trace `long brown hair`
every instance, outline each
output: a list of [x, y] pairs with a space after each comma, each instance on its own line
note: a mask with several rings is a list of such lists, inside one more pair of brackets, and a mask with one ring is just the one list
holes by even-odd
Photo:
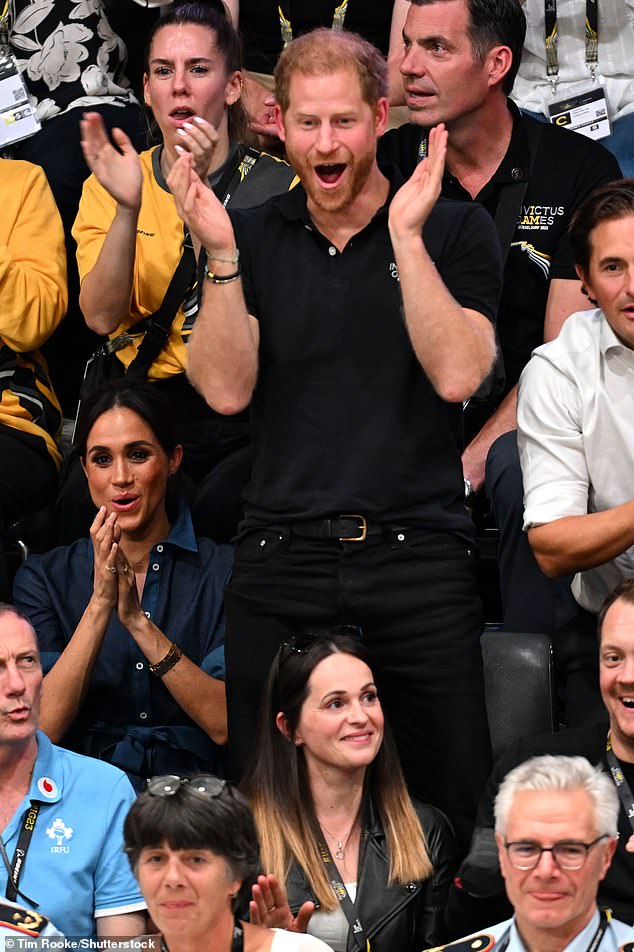
[[[320, 662], [334, 653], [349, 654], [369, 664], [359, 639], [341, 633], [336, 629], [315, 629], [282, 646], [273, 664], [264, 692], [258, 734], [256, 759], [242, 787], [251, 803], [259, 833], [263, 868], [284, 883], [293, 859], [302, 869], [323, 911], [336, 909], [337, 901], [326, 875], [318, 848], [320, 831], [314, 809], [303, 750], [292, 742], [309, 689], [309, 677]], [[386, 836], [390, 861], [388, 879], [390, 885], [424, 879], [431, 875], [432, 869], [422, 828], [408, 794], [394, 740], [386, 722], [383, 742], [366, 775], [366, 785]], [[281, 711], [285, 716], [291, 742], [277, 729], [276, 718]]]

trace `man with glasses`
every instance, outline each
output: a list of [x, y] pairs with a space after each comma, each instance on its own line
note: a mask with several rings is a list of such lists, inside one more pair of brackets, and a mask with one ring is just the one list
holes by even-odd
[[514, 910], [512, 918], [447, 947], [456, 952], [478, 949], [511, 952], [629, 952], [634, 948], [634, 928], [611, 917], [611, 911], [597, 907], [597, 890], [609, 867], [617, 842], [618, 795], [609, 777], [598, 767], [593, 767], [585, 758], [546, 755], [533, 758], [513, 769], [502, 782], [495, 803], [495, 837], [507, 894]]

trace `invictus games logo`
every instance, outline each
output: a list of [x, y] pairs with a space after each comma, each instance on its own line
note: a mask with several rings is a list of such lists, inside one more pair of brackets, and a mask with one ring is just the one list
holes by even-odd
[[549, 226], [553, 225], [557, 218], [564, 215], [565, 210], [564, 206], [536, 205], [522, 206], [518, 220], [518, 227], [527, 230], [547, 230]]
[[390, 276], [395, 280], [399, 281], [399, 272], [398, 267], [395, 262], [391, 262], [389, 266]]
[[70, 853], [70, 847], [64, 844], [64, 840], [69, 840], [73, 837], [74, 830], [65, 824], [62, 818], [57, 817], [53, 822], [46, 830], [46, 833], [49, 838], [56, 841], [55, 845], [51, 847], [51, 853]]

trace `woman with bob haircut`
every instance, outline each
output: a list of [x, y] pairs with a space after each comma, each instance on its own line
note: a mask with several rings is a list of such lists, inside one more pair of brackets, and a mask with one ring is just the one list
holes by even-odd
[[359, 639], [350, 635], [355, 629], [336, 627], [309, 631], [281, 645], [265, 688], [255, 759], [243, 787], [253, 809], [260, 838], [263, 866], [267, 873], [254, 888], [250, 919], [318, 935], [337, 952], [352, 952], [370, 945], [373, 952], [418, 952], [443, 940], [442, 913], [452, 870], [453, 834], [447, 818], [435, 808], [409, 798], [393, 738], [384, 719], [371, 668]]
[[96, 391], [86, 405], [78, 445], [93, 502], [98, 510], [87, 538], [26, 560], [17, 573], [14, 586], [14, 604], [28, 617], [37, 634], [45, 676], [40, 725], [52, 740], [85, 754], [110, 761], [126, 771], [139, 790], [143, 779], [155, 772], [221, 770], [219, 746], [226, 743], [226, 708], [224, 684], [224, 587], [231, 573], [233, 548], [195, 537], [186, 505], [168, 506], [167, 493], [178, 469], [182, 456], [167, 398], [152, 384], [121, 379]]
[[132, 805], [124, 824], [125, 850], [147, 904], [149, 914], [162, 935], [164, 946], [171, 952], [332, 952], [326, 945], [313, 937], [268, 928], [242, 921], [236, 912], [241, 899], [246, 899], [260, 868], [257, 835], [251, 812], [245, 799], [226, 782], [210, 775], [202, 775], [188, 779], [171, 775], [149, 779], [146, 791]]

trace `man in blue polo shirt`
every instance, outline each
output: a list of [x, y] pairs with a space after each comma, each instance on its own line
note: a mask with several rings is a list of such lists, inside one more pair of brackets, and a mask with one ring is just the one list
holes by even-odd
[[28, 621], [7, 605], [0, 605], [0, 824], [2, 829], [1, 858], [7, 873], [5, 897], [34, 909], [40, 906], [66, 936], [133, 936], [145, 932], [145, 905], [122, 850], [122, 823], [135, 795], [125, 774], [112, 766], [56, 747], [37, 729], [43, 677], [35, 635]]

